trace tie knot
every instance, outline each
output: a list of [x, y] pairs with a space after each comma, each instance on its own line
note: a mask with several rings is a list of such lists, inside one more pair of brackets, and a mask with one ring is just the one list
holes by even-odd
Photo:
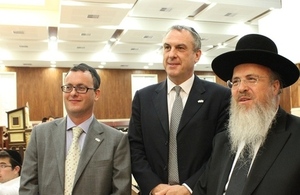
[[77, 138], [78, 139], [80, 135], [81, 135], [83, 131], [82, 128], [81, 128], [77, 126], [72, 128], [73, 134], [73, 138]]
[[175, 92], [176, 90], [176, 95], [179, 95], [180, 93], [181, 87], [179, 86], [174, 86]]

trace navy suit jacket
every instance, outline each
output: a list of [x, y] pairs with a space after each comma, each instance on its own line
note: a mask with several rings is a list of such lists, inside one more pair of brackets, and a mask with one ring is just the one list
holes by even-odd
[[[141, 190], [141, 193], [148, 195], [151, 190], [157, 185], [161, 183], [168, 183], [169, 122], [168, 117], [167, 94], [167, 81], [147, 87], [136, 92], [132, 105], [132, 114], [129, 127], [129, 139], [131, 152], [132, 168], [132, 172]], [[200, 80], [196, 75], [184, 109], [177, 134], [178, 163], [180, 184], [185, 183], [192, 189], [195, 185], [202, 171], [201, 168], [209, 158], [211, 154], [213, 137], [220, 131], [224, 130], [228, 117], [228, 109], [230, 97], [230, 90], [222, 86], [215, 83], [202, 80]]]
[[[259, 150], [250, 170], [246, 184], [242, 195], [293, 195], [300, 194], [300, 141], [300, 118], [286, 113], [285, 111], [280, 108], [277, 114], [276, 123], [272, 126], [264, 145]], [[209, 162], [207, 169], [196, 185], [193, 194], [198, 195], [223, 195], [225, 186], [226, 185], [235, 154], [230, 154], [230, 147], [226, 132], [222, 132], [215, 137], [213, 153]]]

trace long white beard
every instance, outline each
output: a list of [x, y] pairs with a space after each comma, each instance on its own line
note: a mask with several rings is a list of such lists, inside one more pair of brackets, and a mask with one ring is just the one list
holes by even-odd
[[236, 153], [239, 145], [243, 142], [245, 143], [245, 147], [240, 154], [240, 158], [244, 158], [247, 154], [251, 159], [255, 153], [255, 147], [258, 143], [260, 147], [263, 144], [267, 136], [268, 132], [272, 125], [275, 121], [275, 116], [278, 107], [276, 97], [269, 95], [269, 97], [266, 97], [264, 102], [260, 103], [256, 103], [252, 108], [248, 109], [241, 105], [238, 105], [235, 100], [231, 99], [230, 116], [228, 127], [231, 146], [231, 151], [234, 155]]

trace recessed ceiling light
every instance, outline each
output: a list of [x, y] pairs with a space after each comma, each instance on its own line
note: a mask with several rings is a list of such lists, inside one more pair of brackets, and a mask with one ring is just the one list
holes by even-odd
[[172, 8], [168, 8], [164, 7], [162, 8], [158, 11], [165, 12], [169, 12], [173, 9]]
[[57, 39], [57, 37], [55, 36], [50, 36], [49, 40], [50, 39], [52, 41], [56, 41]]
[[112, 42], [116, 42], [117, 39], [115, 38], [110, 38], [111, 43]]
[[99, 15], [97, 15], [90, 14], [86, 17], [88, 18], [97, 19], [99, 18]]
[[237, 15], [237, 13], [229, 13], [231, 12], [227, 13], [223, 16], [229, 17], [233, 17]]
[[81, 33], [80, 36], [91, 36], [91, 33]]
[[13, 34], [25, 34], [24, 31], [16, 30], [17, 31], [13, 31]]
[[146, 35], [142, 38], [147, 39], [152, 39], [154, 37], [150, 35]]

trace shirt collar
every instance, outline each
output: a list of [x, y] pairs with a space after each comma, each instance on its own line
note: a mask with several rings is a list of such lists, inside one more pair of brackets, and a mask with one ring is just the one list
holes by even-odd
[[[78, 126], [82, 128], [85, 133], [87, 133], [90, 125], [94, 117], [93, 113], [90, 118], [87, 119], [87, 120], [80, 124]], [[70, 116], [67, 116], [67, 131], [71, 129], [76, 126], [74, 122], [68, 117]]]
[[[189, 93], [193, 84], [195, 75], [193, 74], [189, 79], [179, 85], [186, 94], [190, 94]], [[168, 94], [169, 94], [171, 90], [172, 90], [174, 86], [176, 86], [169, 78], [168, 76], [167, 78], [167, 90]]]

